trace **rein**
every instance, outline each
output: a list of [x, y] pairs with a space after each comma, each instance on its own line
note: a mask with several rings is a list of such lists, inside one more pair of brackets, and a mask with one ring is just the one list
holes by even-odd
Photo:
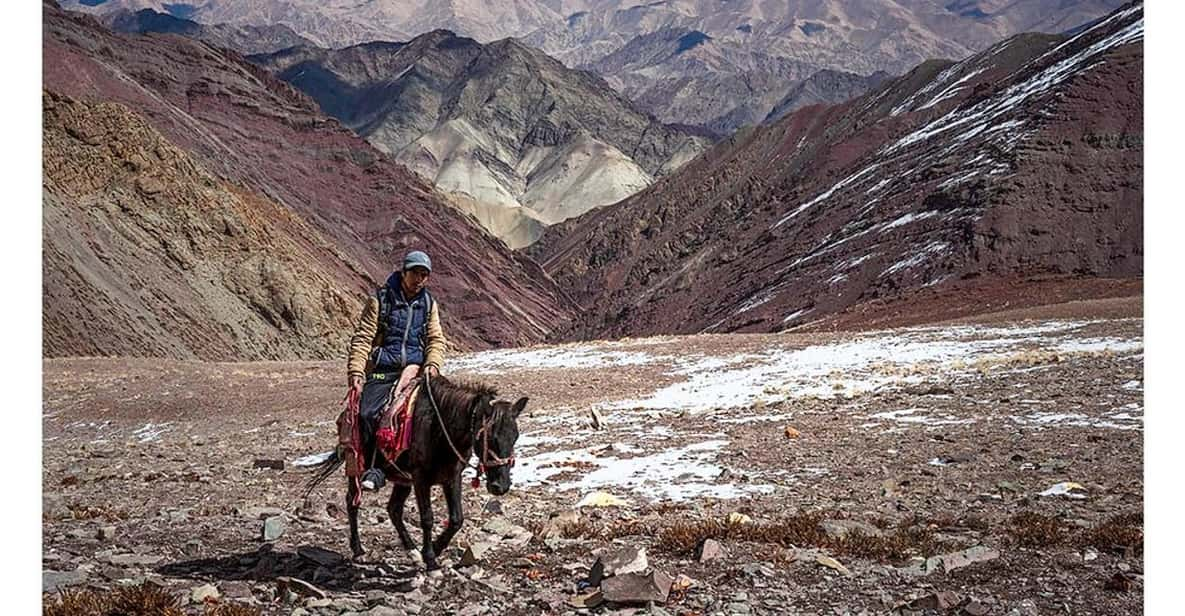
[[[513, 453], [507, 458], [502, 458], [495, 455], [491, 455], [488, 441], [490, 429], [501, 412], [500, 409], [483, 421], [481, 427], [472, 438], [475, 445], [480, 437], [482, 452], [478, 457], [479, 461], [476, 466], [470, 464], [467, 457], [462, 455], [452, 441], [447, 426], [444, 422], [437, 404], [432, 393], [429, 374], [426, 370], [424, 374], [425, 388], [436, 418], [440, 424], [446, 440], [450, 448], [464, 467], [474, 468], [477, 474], [472, 481], [473, 488], [479, 487], [481, 478], [487, 469], [514, 464], [515, 460]], [[470, 432], [472, 433], [474, 415], [470, 413]]]

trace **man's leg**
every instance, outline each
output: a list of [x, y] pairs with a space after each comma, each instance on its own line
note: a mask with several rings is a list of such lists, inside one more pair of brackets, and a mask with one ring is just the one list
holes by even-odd
[[[375, 467], [376, 457], [376, 440], [375, 436], [377, 425], [396, 383], [394, 379], [388, 377], [376, 378], [373, 374], [367, 381], [364, 386], [360, 402], [360, 431], [362, 435], [363, 453], [363, 466], [368, 470]], [[363, 487], [376, 486], [381, 481], [381, 477], [368, 477], [368, 473], [363, 475], [363, 479], [368, 485]]]

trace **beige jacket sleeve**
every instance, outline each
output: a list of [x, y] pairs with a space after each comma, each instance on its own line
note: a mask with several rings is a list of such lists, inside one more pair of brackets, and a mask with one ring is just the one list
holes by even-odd
[[378, 327], [378, 321], [379, 303], [377, 297], [370, 297], [364, 307], [354, 332], [349, 341], [348, 352], [347, 372], [348, 376], [358, 375], [364, 376], [377, 333]]
[[[433, 301], [431, 310], [429, 314], [426, 329], [425, 352], [425, 368], [429, 366], [435, 366], [439, 372], [443, 365], [446, 341], [439, 316], [438, 302]], [[375, 302], [377, 312], [377, 299]]]

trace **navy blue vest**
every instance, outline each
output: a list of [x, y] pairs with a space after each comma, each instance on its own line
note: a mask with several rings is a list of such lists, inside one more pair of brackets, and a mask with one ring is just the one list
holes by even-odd
[[[377, 290], [378, 294], [386, 294], [386, 315], [385, 331], [379, 345], [373, 352], [374, 371], [378, 372], [398, 370], [411, 364], [422, 365], [424, 360], [428, 318], [432, 300], [425, 287], [409, 301], [405, 300], [399, 283], [398, 272], [389, 278], [387, 285]], [[384, 298], [380, 297], [380, 320], [383, 319]]]

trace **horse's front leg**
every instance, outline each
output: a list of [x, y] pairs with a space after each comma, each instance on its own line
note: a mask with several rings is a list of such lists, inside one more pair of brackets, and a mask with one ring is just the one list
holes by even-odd
[[464, 521], [463, 517], [460, 472], [447, 484], [443, 487], [448, 510], [448, 525], [433, 543], [434, 550], [438, 555], [443, 553], [453, 537], [460, 529]]
[[426, 570], [433, 570], [439, 568], [432, 542], [433, 513], [431, 507], [431, 484], [423, 480], [415, 481], [414, 489], [423, 537], [423, 542], [421, 552]]
[[408, 531], [403, 519], [405, 503], [412, 490], [411, 486], [396, 483], [392, 492], [387, 509], [404, 549], [409, 550], [414, 549], [415, 545]]
[[358, 488], [354, 478], [347, 479], [346, 508], [349, 522], [350, 542], [351, 550], [355, 559], [359, 558], [365, 554], [365, 552], [360, 541], [358, 525], [358, 520], [359, 506], [355, 505], [356, 498], [358, 494]]

